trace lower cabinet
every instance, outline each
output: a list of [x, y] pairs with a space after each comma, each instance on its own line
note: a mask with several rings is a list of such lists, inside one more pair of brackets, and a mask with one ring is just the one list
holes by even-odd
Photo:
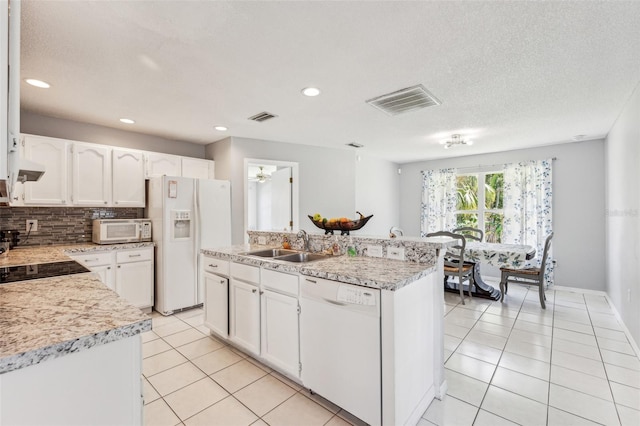
[[93, 272], [99, 275], [102, 282], [136, 307], [145, 310], [150, 310], [153, 305], [154, 297], [154, 282], [153, 247], [146, 247], [133, 249], [118, 249], [106, 251], [96, 251], [79, 254], [70, 254], [70, 257], [82, 264]]
[[228, 311], [228, 278], [216, 275], [208, 272], [203, 273], [205, 290], [204, 311], [204, 325], [222, 337], [228, 337]]
[[300, 379], [299, 318], [299, 276], [240, 263], [224, 261], [211, 257], [204, 256], [203, 273], [205, 285], [205, 325], [219, 336], [226, 337], [237, 346], [291, 377]]
[[260, 298], [259, 289], [257, 285], [242, 281], [232, 276], [230, 282], [230, 296], [229, 300], [230, 304], [229, 308], [230, 312], [230, 340], [246, 350], [254, 354], [259, 355], [260, 351]]
[[264, 290], [261, 296], [261, 356], [275, 366], [283, 370], [291, 376], [299, 377], [300, 373], [299, 350], [299, 325], [298, 318], [299, 314], [297, 297], [277, 293], [273, 291]]

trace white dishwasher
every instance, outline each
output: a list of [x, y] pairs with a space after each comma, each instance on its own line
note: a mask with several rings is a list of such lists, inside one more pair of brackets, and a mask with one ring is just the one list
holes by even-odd
[[317, 278], [303, 277], [301, 278], [300, 321], [301, 357], [302, 369], [301, 376], [304, 386], [332, 402], [371, 425], [381, 425], [381, 357], [380, 290]]

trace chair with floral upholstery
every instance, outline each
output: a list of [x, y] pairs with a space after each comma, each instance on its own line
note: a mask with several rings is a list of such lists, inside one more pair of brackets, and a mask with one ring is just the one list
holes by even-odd
[[551, 240], [553, 236], [553, 231], [546, 237], [542, 259], [539, 267], [528, 267], [520, 269], [507, 268], [505, 267], [501, 268], [501, 274], [500, 289], [502, 293], [501, 302], [504, 300], [504, 296], [507, 292], [509, 282], [514, 283], [532, 285], [538, 285], [540, 302], [543, 309], [546, 309], [545, 300], [546, 300], [544, 283], [545, 275], [545, 271]]

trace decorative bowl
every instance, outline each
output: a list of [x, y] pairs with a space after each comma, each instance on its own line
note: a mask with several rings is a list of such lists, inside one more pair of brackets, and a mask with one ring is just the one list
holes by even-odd
[[362, 228], [368, 221], [373, 215], [368, 216], [364, 217], [361, 213], [357, 212], [360, 215], [359, 219], [344, 221], [345, 222], [333, 222], [325, 221], [327, 222], [318, 221], [314, 220], [312, 216], [308, 215], [309, 219], [313, 222], [315, 226], [325, 231], [325, 234], [329, 234], [333, 235], [335, 231], [341, 231], [341, 235], [349, 235], [351, 230], [357, 230]]

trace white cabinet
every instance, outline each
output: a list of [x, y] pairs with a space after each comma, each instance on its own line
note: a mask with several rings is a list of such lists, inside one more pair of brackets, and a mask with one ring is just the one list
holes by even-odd
[[114, 261], [115, 260], [112, 252], [90, 252], [90, 253], [70, 255], [72, 258], [100, 276], [101, 281], [111, 289], [115, 291], [115, 281], [114, 270], [115, 266]]
[[76, 206], [99, 207], [111, 206], [116, 207], [145, 207], [144, 154], [140, 151], [114, 148], [107, 146], [32, 135], [22, 135], [22, 154], [25, 158], [42, 164], [46, 167], [46, 171], [39, 181], [17, 185], [17, 190], [23, 192], [15, 204], [51, 206]]
[[145, 177], [147, 178], [163, 176], [165, 175], [170, 176], [181, 176], [182, 174], [181, 157], [174, 155], [149, 152], [145, 152]]
[[196, 158], [186, 157], [182, 157], [181, 161], [182, 169], [182, 177], [186, 177], [202, 179], [215, 179], [214, 166], [214, 161], [210, 160]]
[[204, 289], [205, 293], [204, 302], [204, 325], [214, 332], [223, 337], [228, 337], [229, 331], [228, 313], [229, 299], [228, 295], [229, 291], [229, 282], [228, 278], [229, 268], [229, 262], [202, 255]]
[[115, 207], [145, 207], [145, 177], [144, 158], [143, 153], [139, 151], [120, 149], [114, 148], [112, 151], [112, 202]]
[[72, 202], [74, 205], [91, 206], [99, 206], [103, 207], [111, 204], [111, 187], [110, 182], [111, 172], [110, 149], [100, 145], [92, 144], [86, 144], [74, 142], [71, 146], [72, 156], [72, 167], [73, 171], [72, 180]]
[[291, 376], [300, 377], [299, 338], [298, 276], [267, 269], [261, 269], [261, 285], [262, 289], [261, 298], [261, 357]]
[[150, 246], [136, 249], [118, 249], [106, 251], [94, 251], [69, 254], [69, 256], [100, 276], [102, 282], [136, 307], [150, 311], [154, 300], [154, 273], [153, 260], [154, 248]]
[[22, 139], [22, 155], [27, 159], [45, 165], [46, 173], [36, 182], [27, 182], [15, 185], [18, 190], [23, 189], [22, 202], [26, 205], [66, 205], [69, 200], [69, 178], [68, 153], [70, 142], [59, 139], [39, 136], [25, 135]]
[[150, 308], [153, 304], [153, 248], [149, 248], [132, 250], [124, 250], [116, 252], [116, 292], [138, 308]]
[[260, 308], [259, 279], [259, 268], [257, 267], [235, 263], [231, 263], [230, 268], [231, 277], [230, 284], [229, 307], [229, 334], [230, 340], [249, 352], [257, 355], [260, 351]]
[[299, 319], [298, 301], [296, 297], [281, 294], [268, 290], [264, 290], [261, 296], [261, 356], [272, 364], [294, 377], [299, 377], [300, 372], [299, 355]]

